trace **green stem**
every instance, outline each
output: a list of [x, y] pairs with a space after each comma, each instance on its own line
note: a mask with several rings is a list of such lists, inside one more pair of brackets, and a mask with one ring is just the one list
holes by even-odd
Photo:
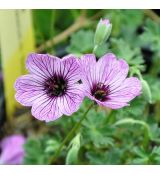
[[143, 78], [141, 73], [138, 69], [136, 72], [140, 80], [143, 80]]
[[144, 134], [143, 145], [144, 149], [148, 149], [150, 139], [150, 135], [149, 131], [147, 127], [145, 127], [144, 130]]
[[106, 118], [105, 123], [109, 124], [113, 124], [115, 121], [115, 113], [116, 111], [115, 110], [111, 110], [111, 111]]
[[76, 124], [71, 130], [65, 138], [61, 144], [58, 149], [53, 156], [53, 157], [50, 158], [49, 163], [49, 164], [53, 164], [58, 156], [59, 156], [60, 153], [63, 148], [63, 147], [66, 143], [73, 135], [75, 132], [76, 131], [78, 130], [82, 122], [86, 117], [88, 113], [93, 106], [95, 104], [92, 103], [81, 118], [77, 124], [76, 122]]

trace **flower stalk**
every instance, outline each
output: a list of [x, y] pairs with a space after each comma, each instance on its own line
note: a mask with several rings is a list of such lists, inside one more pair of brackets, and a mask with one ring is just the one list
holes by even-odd
[[149, 144], [150, 139], [152, 138], [152, 134], [151, 133], [150, 128], [147, 123], [143, 121], [137, 120], [130, 118], [127, 118], [120, 120], [116, 122], [113, 126], [116, 126], [124, 124], [137, 124], [143, 126], [144, 130], [144, 132], [143, 145], [144, 149], [148, 149], [147, 148]]
[[49, 164], [53, 164], [56, 160], [63, 148], [67, 141], [72, 138], [74, 133], [80, 128], [82, 122], [86, 117], [91, 108], [93, 107], [94, 103], [92, 103], [88, 108], [84, 114], [81, 118], [78, 123], [75, 124], [77, 125], [75, 125], [64, 139], [63, 141], [53, 156], [53, 158], [52, 156], [49, 160]]

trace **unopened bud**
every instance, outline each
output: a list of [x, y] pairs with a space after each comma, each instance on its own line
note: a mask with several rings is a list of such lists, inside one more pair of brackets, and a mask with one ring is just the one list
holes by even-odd
[[101, 19], [98, 24], [96, 30], [94, 40], [94, 45], [96, 46], [100, 45], [106, 41], [109, 37], [111, 33], [112, 25], [108, 19]]

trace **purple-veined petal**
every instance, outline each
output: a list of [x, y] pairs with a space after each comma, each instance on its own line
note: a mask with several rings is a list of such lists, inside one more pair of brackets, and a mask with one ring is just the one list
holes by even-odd
[[90, 88], [91, 90], [93, 82], [96, 82], [97, 73], [96, 66], [96, 58], [94, 54], [86, 54], [82, 56], [80, 60], [81, 74], [81, 78], [83, 82], [83, 83], [85, 86], [87, 93], [89, 90]]
[[102, 102], [98, 100], [96, 100], [97, 104], [101, 105], [99, 106], [107, 107], [113, 109], [117, 109], [127, 106], [129, 106], [129, 104], [127, 103], [114, 101], [108, 100], [106, 102]]
[[96, 70], [96, 58], [94, 54], [86, 54], [82, 56], [80, 60], [81, 73], [81, 77], [83, 81], [84, 83], [85, 81], [86, 86], [89, 82], [89, 87], [93, 86], [92, 85], [92, 81], [94, 81], [94, 73], [96, 72], [95, 68]]
[[118, 60], [117, 60], [115, 55], [111, 53], [104, 55], [97, 63], [97, 74], [99, 71], [98, 81], [107, 85], [114, 86], [118, 86], [127, 76], [129, 68], [128, 64], [123, 60], [122, 59]]
[[129, 105], [127, 103], [131, 101], [134, 98], [139, 95], [140, 95], [142, 87], [141, 86], [140, 80], [136, 79], [138, 78], [133, 77], [131, 78], [129, 78], [125, 79], [123, 83], [119, 87], [114, 89], [110, 89], [110, 94], [108, 95], [108, 99], [104, 104], [108, 107], [115, 109], [121, 108], [121, 107]]
[[57, 70], [57, 73], [63, 76], [65, 80], [66, 79], [69, 83], [75, 83], [80, 80], [81, 77], [80, 74], [81, 71], [80, 70], [79, 63], [77, 62], [79, 62], [77, 58], [73, 55], [69, 55], [64, 57], [63, 57], [60, 62], [59, 66]]
[[80, 64], [82, 68], [82, 69], [87, 70], [88, 70], [88, 68], [95, 64], [96, 64], [96, 58], [94, 54], [86, 54], [82, 56], [80, 60]]
[[25, 106], [32, 106], [34, 100], [35, 100], [41, 96], [44, 92], [43, 91], [43, 82], [40, 80], [39, 80], [37, 76], [33, 75], [26, 75], [19, 77], [16, 81], [14, 86], [17, 92], [15, 96], [16, 100], [20, 103]]
[[[91, 58], [87, 59], [87, 57], [85, 56], [81, 58], [83, 58], [82, 62], [84, 62], [82, 68], [82, 70], [87, 70], [87, 71], [82, 78], [83, 79], [83, 83], [87, 85], [85, 86], [89, 85], [90, 89], [92, 88], [93, 84], [101, 83], [105, 83], [107, 81], [107, 77], [113, 74], [115, 70], [116, 69], [112, 69], [116, 66], [117, 62], [116, 58], [114, 54], [109, 53], [109, 54], [104, 55], [102, 58], [101, 57], [97, 63], [96, 61], [93, 57], [95, 57], [93, 54]], [[89, 60], [85, 65], [85, 59], [88, 60]], [[93, 62], [95, 64], [90, 64]], [[90, 61], [93, 60], [95, 61]]]
[[82, 102], [84, 98], [84, 88], [83, 84], [77, 84], [70, 86], [68, 89], [67, 93], [63, 96], [58, 98], [58, 105], [62, 113], [66, 115], [70, 115], [77, 111], [79, 109]]
[[61, 111], [60, 112], [60, 107], [59, 107], [57, 102], [58, 98], [59, 97], [51, 98], [50, 98], [46, 95], [44, 95], [42, 96], [33, 103], [32, 109], [31, 111], [33, 116], [39, 120], [45, 121], [47, 122], [52, 121], [57, 119], [63, 115]]
[[111, 87], [114, 87], [115, 88], [119, 86], [126, 78], [128, 73], [129, 67], [125, 60], [119, 59], [121, 60], [116, 61], [118, 62], [117, 65], [117, 71], [115, 71], [112, 75], [108, 77], [108, 80], [104, 83], [107, 84]]
[[29, 55], [26, 62], [26, 66], [30, 73], [34, 74], [44, 79], [48, 79], [46, 78], [53, 76], [55, 72], [55, 67], [59, 61], [60, 59], [57, 57], [52, 56], [45, 54], [35, 54], [33, 53]]

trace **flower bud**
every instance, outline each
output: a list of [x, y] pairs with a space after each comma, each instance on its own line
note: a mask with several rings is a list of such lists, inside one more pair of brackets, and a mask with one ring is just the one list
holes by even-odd
[[71, 146], [70, 150], [69, 150], [67, 155], [66, 158], [66, 162], [67, 166], [69, 164], [75, 164], [77, 162], [78, 158], [78, 154], [80, 147], [80, 138], [81, 136], [79, 132], [73, 139], [70, 144], [69, 146]]
[[94, 45], [96, 46], [100, 45], [106, 41], [109, 37], [111, 33], [112, 25], [108, 19], [101, 19], [98, 24], [96, 30], [94, 40]]

